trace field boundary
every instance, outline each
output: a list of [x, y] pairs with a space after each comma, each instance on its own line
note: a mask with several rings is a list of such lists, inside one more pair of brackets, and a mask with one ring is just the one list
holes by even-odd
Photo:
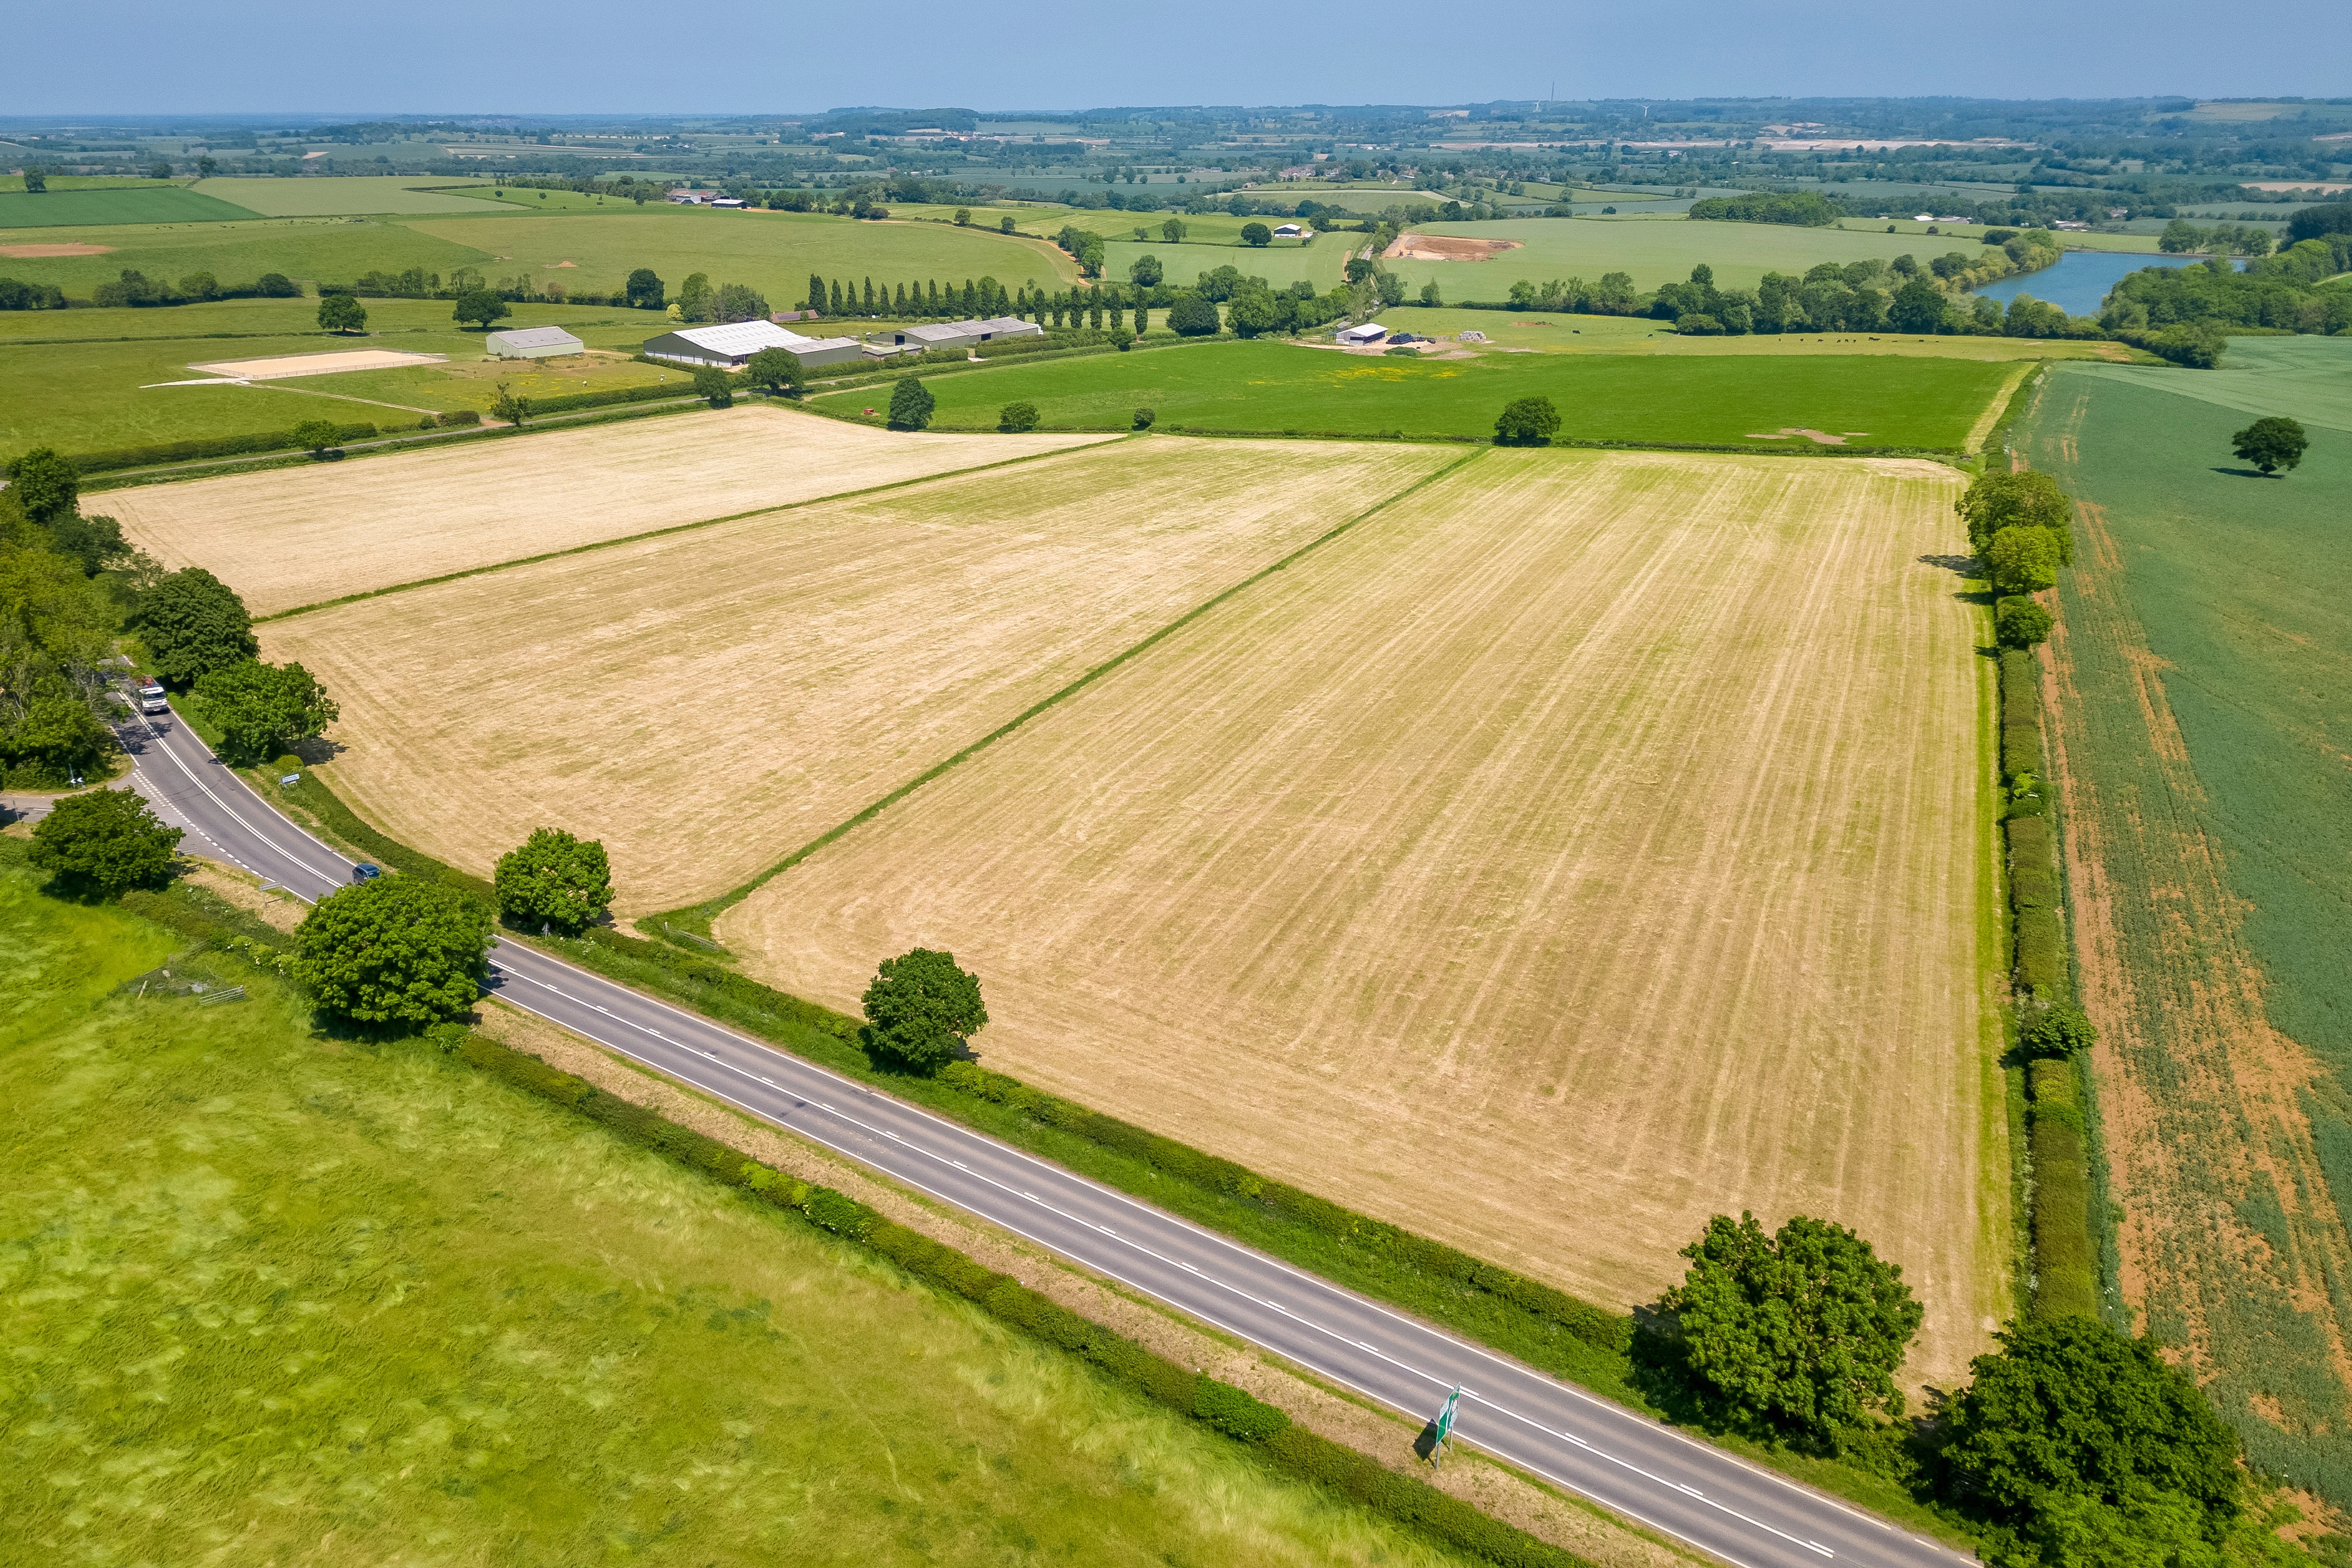
[[765, 515], [879, 494], [948, 478], [960, 477], [1111, 445], [1120, 439], [1115, 434], [1091, 446], [1070, 447], [1014, 456], [838, 493], [739, 512], [545, 552], [316, 601], [253, 618], [252, 625], [267, 624], [335, 607], [541, 562], [644, 541]]
[[656, 912], [636, 922], [641, 930], [650, 931], [656, 924], [671, 921], [709, 936], [711, 920], [783, 873], [1004, 737], [1247, 589], [1303, 559], [1381, 511], [1455, 472], [1481, 455], [1475, 450], [1401, 488], [1275, 561], [1232, 584], [1079, 676], [997, 727], [897, 788], [791, 853], [749, 881], [712, 900], [674, 910]]
[[2024, 361], [2004, 382], [1976, 423], [1972, 424], [1963, 442], [1963, 452], [1972, 454], [1980, 453], [1992, 435], [2008, 423], [2009, 412], [2027, 379], [2037, 367], [2033, 361]]

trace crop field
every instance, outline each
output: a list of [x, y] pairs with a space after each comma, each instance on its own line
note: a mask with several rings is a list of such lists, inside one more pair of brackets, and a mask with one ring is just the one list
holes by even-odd
[[146, 186], [0, 193], [0, 240], [10, 231], [123, 225], [226, 222], [249, 219], [258, 214], [236, 204], [176, 184], [159, 182]]
[[1466, 329], [1486, 332], [1494, 350], [1531, 350], [1541, 352], [1729, 355], [1887, 354], [1992, 361], [2100, 359], [2129, 362], [2133, 352], [2123, 344], [2100, 340], [1844, 332], [1686, 336], [1673, 332], [1671, 324], [1648, 318], [1588, 315], [1557, 312], [1412, 308], [1383, 309], [1379, 319], [1393, 330], [1451, 338]]
[[[0, 351], [24, 342], [101, 342], [130, 339], [193, 339], [316, 334], [317, 299], [241, 298], [161, 308], [77, 308], [70, 311], [0, 311]], [[667, 326], [659, 314], [604, 306], [517, 303], [498, 328], [563, 324], [591, 347], [635, 349], [638, 342]], [[321, 338], [321, 341], [374, 342], [391, 333], [431, 331], [473, 343], [478, 354], [481, 332], [457, 328], [450, 300], [371, 298], [361, 301], [369, 314], [365, 338]], [[234, 343], [222, 343], [218, 353], [242, 352]], [[215, 351], [198, 345], [189, 351], [198, 357]]]
[[1682, 1272], [1675, 1252], [1715, 1212], [1812, 1213], [1855, 1225], [1902, 1266], [1930, 1312], [1911, 1375], [1948, 1385], [1984, 1343], [2006, 1294], [2007, 1160], [2000, 1084], [1983, 1030], [1989, 865], [1979, 833], [1982, 613], [1956, 592], [1955, 476], [1934, 464], [1487, 450], [1234, 597], [781, 873], [720, 917], [715, 931], [763, 979], [853, 1010], [877, 959], [918, 944], [949, 949], [983, 978], [992, 1022], [975, 1044], [990, 1065], [1607, 1302], [1643, 1301]]
[[211, 271], [223, 285], [246, 285], [266, 272], [278, 271], [299, 282], [350, 281], [372, 269], [397, 272], [414, 266], [446, 275], [462, 265], [490, 271], [495, 258], [464, 241], [425, 235], [399, 224], [340, 218], [257, 218], [244, 223], [127, 224], [120, 227], [64, 228], [14, 235], [0, 233], [0, 245], [22, 239], [108, 247], [103, 254], [0, 259], [5, 275], [31, 282], [55, 284], [76, 297], [87, 298], [94, 285], [113, 280], [126, 268], [173, 281], [195, 271]]
[[980, 1567], [1016, 1561], [1442, 1568], [1457, 1561], [1311, 1489], [1277, 1480], [1234, 1445], [805, 1227], [416, 1044], [349, 1045], [312, 1033], [306, 1006], [256, 975], [241, 1005], [108, 998], [109, 989], [173, 951], [158, 926], [37, 896], [26, 872], [0, 870], [0, 949], [8, 953], [8, 1013], [0, 1027], [0, 1219], [6, 1231], [10, 1420], [0, 1431], [0, 1505], [19, 1562], [574, 1564], [592, 1560]]
[[[460, 177], [440, 176], [217, 177], [198, 182], [196, 191], [271, 217], [436, 214], [478, 212], [484, 204], [478, 197], [454, 193], [448, 187], [466, 184]], [[492, 188], [486, 182], [473, 188], [487, 193]]]
[[[256, 615], [604, 541], [1084, 444], [1087, 436], [916, 436], [874, 432], [769, 406], [753, 405], [371, 458], [362, 465], [326, 464], [138, 487], [107, 495], [104, 505], [135, 541], [168, 565], [202, 564], [237, 590]], [[205, 392], [234, 397], [236, 388]]]
[[[2095, 1061], [2116, 1198], [2121, 1205], [2121, 1287], [2144, 1325], [2187, 1354], [2259, 1468], [2352, 1506], [2352, 784], [2342, 739], [2352, 717], [2352, 558], [2341, 502], [2352, 472], [2342, 343], [2320, 338], [2232, 340], [2229, 373], [2054, 370], [2022, 429], [2027, 451], [2081, 501], [2081, 539], [2046, 679], [2054, 693], [2080, 989], [2102, 1036]], [[2286, 479], [2263, 480], [2231, 457], [2229, 434], [2248, 422], [2238, 403], [2270, 373], [2264, 410], [2302, 418], [2313, 438], [2305, 464]]]
[[488, 253], [487, 271], [520, 270], [602, 291], [619, 289], [633, 268], [650, 266], [674, 291], [689, 274], [704, 272], [714, 285], [739, 281], [759, 289], [777, 310], [802, 301], [810, 274], [905, 282], [992, 276], [1009, 289], [1029, 283], [1058, 287], [1076, 276], [1075, 263], [1045, 243], [939, 225], [863, 221], [826, 215], [693, 209], [650, 204], [642, 210], [625, 204], [608, 214], [509, 214], [488, 210], [481, 216], [410, 219], [413, 232]]
[[[1341, 281], [1351, 235], [1327, 235], [1310, 245], [1293, 244], [1256, 247], [1186, 244], [1171, 246], [1160, 240], [1142, 244], [1130, 239], [1108, 241], [1105, 246], [1105, 277], [1126, 281], [1135, 262], [1148, 254], [1161, 261], [1167, 281], [1177, 286], [1191, 286], [1200, 275], [1230, 265], [1246, 277], [1261, 277], [1278, 288], [1297, 281], [1310, 282], [1319, 292]], [[1146, 217], [1155, 214], [1121, 214]]]
[[[1221, 591], [1447, 460], [1429, 448], [1271, 450], [1261, 444], [1136, 443], [740, 520], [306, 613], [261, 628], [268, 656], [299, 659], [336, 693], [343, 716], [330, 778], [373, 822], [453, 863], [482, 871], [539, 825], [557, 824], [606, 842], [625, 913], [665, 909], [726, 892]], [[969, 462], [1040, 449], [1037, 438], [991, 437]], [[647, 477], [674, 484], [678, 467], [656, 458]], [[1265, 482], [1277, 453], [1288, 484]], [[921, 451], [940, 437], [891, 438]]]
[[1871, 233], [1839, 228], [1661, 218], [1639, 221], [1577, 218], [1417, 225], [1415, 233], [1517, 241], [1521, 246], [1480, 262], [1394, 261], [1386, 265], [1416, 293], [1423, 283], [1436, 281], [1447, 298], [1507, 299], [1512, 281], [1581, 277], [1593, 282], [1611, 270], [1630, 273], [1637, 289], [1685, 279], [1697, 263], [1710, 265], [1719, 287], [1754, 287], [1767, 271], [1799, 274], [1822, 262], [1845, 263], [1911, 254], [1925, 261], [1949, 249], [1978, 250], [1979, 241], [1937, 235]]
[[[1762, 439], [1791, 427], [1829, 432], [1853, 446], [1960, 451], [2016, 366], [1996, 361], [1886, 355], [1498, 355], [1436, 361], [1353, 355], [1276, 341], [1203, 344], [926, 377], [938, 401], [936, 428], [992, 429], [1003, 403], [1034, 401], [1046, 427], [1127, 429], [1138, 406], [1153, 407], [1161, 425], [1237, 431], [1492, 438], [1494, 420], [1509, 400], [1544, 394], [1561, 411], [1565, 439], [1657, 444], [1787, 444]], [[872, 393], [840, 393], [814, 400], [817, 406], [845, 413], [867, 406]]]

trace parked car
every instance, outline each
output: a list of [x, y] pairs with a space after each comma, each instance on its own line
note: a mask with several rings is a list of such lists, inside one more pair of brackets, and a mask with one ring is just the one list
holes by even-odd
[[359, 862], [352, 868], [351, 880], [354, 884], [362, 883], [377, 879], [383, 875], [381, 868], [371, 862]]

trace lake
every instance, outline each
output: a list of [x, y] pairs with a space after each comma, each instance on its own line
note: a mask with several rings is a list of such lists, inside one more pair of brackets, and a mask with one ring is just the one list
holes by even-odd
[[2066, 252], [2054, 266], [2036, 272], [2011, 277], [1975, 289], [1973, 294], [2004, 303], [2021, 293], [2059, 307], [2074, 316], [2096, 316], [2108, 291], [2129, 273], [2153, 267], [2176, 267], [2203, 261], [2201, 256], [2123, 252], [2076, 250]]

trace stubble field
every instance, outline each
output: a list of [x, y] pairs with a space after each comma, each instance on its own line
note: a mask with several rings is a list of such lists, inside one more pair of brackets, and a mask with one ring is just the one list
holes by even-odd
[[978, 1042], [987, 1061], [1038, 1083], [1606, 1301], [1643, 1301], [1680, 1273], [1675, 1252], [1714, 1212], [1808, 1213], [1853, 1224], [1903, 1266], [1930, 1314], [1910, 1373], [1948, 1385], [2002, 1312], [2008, 1195], [2000, 1091], [1984, 1036], [1980, 617], [1938, 555], [1957, 551], [1951, 474], [1928, 464], [1486, 452], [1243, 591], [768, 883], [719, 921], [719, 933], [764, 979], [852, 1010], [877, 958], [918, 944], [949, 948], [984, 978], [992, 1022]]
[[[668, 907], [726, 892], [1224, 590], [1453, 458], [1442, 450], [1153, 441], [759, 516], [302, 613], [261, 628], [265, 657], [301, 660], [336, 694], [343, 716], [328, 776], [352, 804], [394, 836], [476, 872], [543, 824], [604, 840], [625, 915]], [[423, 488], [384, 507], [385, 526], [433, 505]], [[971, 437], [970, 450], [1003, 456], [1024, 448], [1014, 437]], [[609, 485], [583, 485], [578, 515], [593, 515]], [[513, 480], [513, 505], [545, 493], [542, 480]], [[656, 475], [679, 472], [671, 452], [645, 459]], [[369, 538], [347, 515], [342, 526], [355, 549]], [[752, 472], [790, 471], [790, 460], [772, 456]], [[881, 437], [926, 450], [939, 438]]]
[[[238, 591], [257, 616], [558, 550], [1088, 444], [1087, 436], [900, 435], [759, 405], [505, 441], [479, 442], [433, 451], [129, 489], [106, 496], [103, 505], [135, 542], [169, 566], [202, 565]], [[242, 389], [191, 389], [199, 394], [232, 398]]]

